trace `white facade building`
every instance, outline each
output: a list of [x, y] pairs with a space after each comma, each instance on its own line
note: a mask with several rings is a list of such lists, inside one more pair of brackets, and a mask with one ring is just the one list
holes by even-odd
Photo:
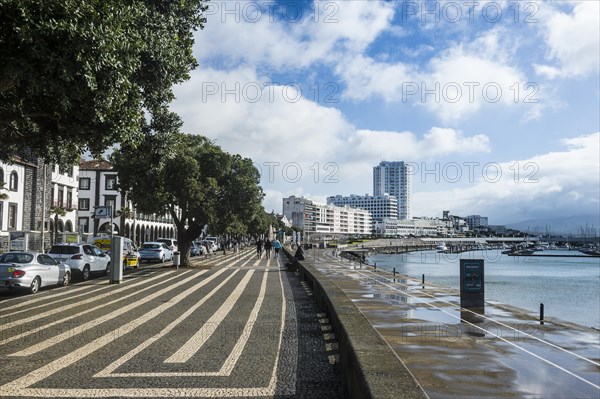
[[464, 218], [470, 230], [474, 230], [477, 227], [487, 227], [488, 225], [488, 217], [484, 217], [479, 215], [469, 215]]
[[342, 206], [348, 206], [353, 208], [357, 208], [369, 211], [371, 214], [374, 222], [386, 219], [392, 219], [397, 218], [398, 210], [398, 203], [396, 197], [386, 194], [378, 196], [371, 196], [366, 194], [363, 196], [357, 195], [343, 196], [339, 195], [327, 197], [327, 202], [329, 205]]
[[8, 163], [0, 162], [0, 252], [12, 249], [21, 249], [26, 245], [29, 250], [42, 250], [50, 243], [48, 231], [49, 212], [51, 202], [50, 198], [51, 186], [51, 166], [46, 165], [41, 158], [26, 153], [21, 157], [16, 156]]
[[375, 230], [376, 234], [390, 237], [407, 236], [411, 235], [419, 237], [426, 236], [447, 236], [452, 229], [451, 222], [435, 218], [429, 219], [422, 219], [416, 218], [408, 220], [401, 220], [393, 218], [375, 222]]
[[310, 200], [303, 197], [291, 196], [287, 198], [283, 198], [283, 214], [292, 222], [292, 226], [302, 229], [305, 235], [318, 234], [322, 234], [367, 235], [371, 234], [372, 224], [370, 212], [364, 210], [347, 207], [340, 207], [332, 205], [318, 204]]
[[[77, 226], [78, 183], [79, 165], [62, 168], [55, 166], [52, 169], [50, 202], [49, 226], [50, 234], [52, 234], [52, 241], [65, 241], [64, 236], [60, 233], [78, 233]], [[60, 209], [64, 211], [66, 215], [61, 215], [57, 212], [52, 211], [56, 209]]]
[[373, 168], [373, 196], [382, 196], [386, 194], [396, 197], [398, 205], [398, 219], [411, 219], [411, 176], [408, 164], [402, 161], [394, 162], [389, 162], [383, 161], [378, 165]]
[[25, 187], [24, 177], [25, 173], [25, 165], [17, 162], [13, 164], [0, 163], [0, 189], [0, 194], [4, 194], [7, 198], [4, 200], [0, 201], [0, 231], [4, 236], [8, 236], [8, 231], [13, 230], [19, 231], [23, 229], [24, 195]]
[[[102, 206], [111, 206], [113, 210], [113, 232], [131, 239], [138, 244], [147, 241], [153, 241], [160, 237], [169, 238], [176, 238], [176, 229], [170, 216], [145, 215], [136, 212], [132, 205], [117, 188], [118, 177], [111, 164], [104, 160], [80, 161], [79, 172], [78, 225], [84, 233], [96, 235], [100, 233], [110, 233], [111, 217], [100, 219], [93, 217], [95, 207]], [[123, 212], [129, 211], [129, 215], [119, 215]]]

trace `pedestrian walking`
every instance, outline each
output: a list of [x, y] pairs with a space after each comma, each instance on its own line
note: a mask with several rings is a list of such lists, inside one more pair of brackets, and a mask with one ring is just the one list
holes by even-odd
[[278, 257], [279, 255], [280, 249], [281, 251], [282, 246], [281, 242], [277, 239], [275, 239], [272, 245], [275, 251], [275, 256]]
[[266, 239], [264, 243], [264, 248], [267, 260], [268, 259], [270, 259], [272, 247], [273, 246], [271, 241], [267, 239]]
[[259, 238], [256, 243], [257, 255], [257, 256], [260, 260], [262, 256], [263, 245], [263, 243], [262, 239]]

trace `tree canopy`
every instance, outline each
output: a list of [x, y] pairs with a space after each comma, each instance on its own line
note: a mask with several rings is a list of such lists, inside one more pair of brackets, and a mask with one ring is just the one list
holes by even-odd
[[173, 218], [178, 231], [178, 241], [182, 250], [182, 264], [186, 264], [190, 242], [200, 235], [205, 224], [208, 224], [212, 234], [225, 234], [236, 235], [248, 233], [248, 227], [255, 219], [255, 215], [262, 211], [261, 203], [264, 193], [259, 185], [260, 175], [250, 159], [227, 153], [204, 136], [175, 133], [170, 143], [161, 143], [161, 137], [149, 135], [142, 145], [137, 147], [124, 146], [113, 154], [111, 160], [119, 175], [119, 185], [122, 190], [127, 192], [137, 211], [158, 214], [169, 213]]
[[189, 71], [198, 65], [192, 54], [193, 32], [204, 27], [206, 6], [204, 0], [133, 0], [125, 2], [118, 0], [89, 1], [69, 0], [32, 1], [28, 0], [0, 0], [0, 143], [0, 160], [6, 160], [28, 149], [51, 162], [61, 164], [74, 163], [86, 149], [96, 156], [117, 142], [135, 145], [150, 131], [158, 133], [179, 129], [180, 119], [166, 107], [173, 100], [172, 86], [189, 78]]

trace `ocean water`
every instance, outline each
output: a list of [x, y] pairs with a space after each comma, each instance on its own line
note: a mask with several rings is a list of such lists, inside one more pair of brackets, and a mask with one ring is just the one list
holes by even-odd
[[373, 255], [368, 258], [369, 264], [377, 263], [377, 267], [392, 271], [394, 267], [398, 273], [420, 279], [424, 273], [426, 282], [458, 289], [460, 276], [459, 259], [485, 259], [485, 299], [522, 308], [539, 315], [540, 302], [544, 304], [545, 318], [557, 318], [583, 325], [600, 329], [600, 258], [584, 258], [580, 257], [568, 258], [546, 256], [552, 254], [562, 254], [571, 255], [579, 252], [569, 251], [549, 251], [541, 252], [544, 256], [527, 256], [511, 257], [503, 254], [498, 250], [481, 250], [455, 254], [446, 254], [428, 251], [391, 255]]

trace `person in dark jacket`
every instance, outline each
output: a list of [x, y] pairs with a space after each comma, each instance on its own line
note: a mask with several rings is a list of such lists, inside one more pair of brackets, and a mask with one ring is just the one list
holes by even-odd
[[271, 251], [272, 247], [272, 243], [271, 241], [267, 239], [264, 243], [264, 248], [266, 256], [266, 259], [270, 259]]
[[260, 259], [262, 257], [263, 243], [262, 239], [259, 238], [256, 242], [257, 256]]

